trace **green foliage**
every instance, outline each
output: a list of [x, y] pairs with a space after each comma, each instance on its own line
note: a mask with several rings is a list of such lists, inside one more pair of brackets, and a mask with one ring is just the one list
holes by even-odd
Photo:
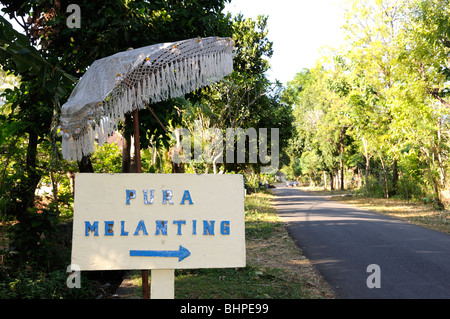
[[381, 0], [364, 3], [355, 0], [348, 3], [344, 28], [347, 37], [345, 45], [318, 60], [315, 68], [300, 71], [289, 84], [283, 98], [294, 105], [298, 134], [291, 142], [291, 169], [295, 160], [300, 160], [301, 174], [309, 176], [311, 181], [322, 178], [320, 172], [329, 172], [337, 177], [337, 167], [348, 173], [347, 184], [356, 179], [363, 179], [366, 193], [382, 197], [399, 196], [409, 199], [432, 198], [438, 203], [448, 200], [448, 121], [448, 55], [450, 47], [448, 27], [449, 7], [446, 0], [404, 1]]
[[235, 40], [237, 56], [235, 60], [234, 67], [236, 73], [240, 74], [244, 77], [263, 77], [265, 72], [270, 68], [267, 58], [271, 57], [273, 53], [273, 44], [267, 37], [268, 32], [267, 27], [267, 22], [268, 16], [258, 16], [256, 21], [249, 18], [245, 19], [241, 13], [235, 19], [233, 25], [233, 39]]
[[116, 143], [109, 144], [105, 144], [102, 146], [97, 148], [95, 152], [92, 157], [92, 163], [94, 170], [94, 172], [99, 173], [120, 173], [122, 168], [122, 155]]
[[74, 299], [91, 299], [96, 297], [96, 283], [88, 280], [88, 277], [81, 276], [81, 289], [75, 288], [71, 289], [67, 287], [66, 282], [68, 274], [63, 268], [49, 272], [36, 271], [33, 266], [26, 265], [26, 266], [10, 272], [7, 276], [3, 272], [0, 276], [0, 299]]
[[[256, 20], [250, 19], [245, 19], [241, 14], [233, 19], [232, 27], [232, 36], [236, 46], [236, 55], [233, 60], [234, 69], [232, 73], [223, 80], [204, 89], [192, 99], [180, 107], [183, 113], [182, 118], [183, 127], [188, 128], [193, 137], [196, 129], [217, 129], [226, 137], [226, 128], [256, 128], [268, 128], [268, 140], [270, 144], [270, 128], [279, 128], [280, 149], [283, 155], [284, 149], [293, 133], [293, 118], [291, 106], [281, 100], [282, 86], [278, 83], [269, 83], [265, 73], [270, 67], [267, 59], [273, 55], [272, 43], [267, 37], [267, 16], [258, 16]], [[234, 163], [220, 164], [214, 161], [207, 163], [192, 162], [188, 167], [197, 172], [207, 172], [212, 165], [214, 172], [218, 172], [220, 165], [222, 171], [236, 172], [244, 170], [248, 164], [238, 164], [235, 159]], [[254, 170], [259, 171], [261, 162], [251, 164]], [[220, 154], [209, 154], [212, 159], [222, 158]], [[203, 141], [208, 146], [211, 141]]]
[[178, 298], [201, 299], [209, 298], [226, 299], [257, 299], [278, 298], [282, 299], [293, 298], [307, 298], [305, 290], [300, 282], [290, 281], [284, 278], [286, 274], [284, 270], [275, 268], [263, 269], [259, 267], [247, 266], [243, 268], [229, 269], [211, 269], [189, 270], [181, 270], [177, 271], [176, 284], [182, 287], [181, 291], [177, 292]]
[[[73, 166], [60, 161], [59, 142], [56, 131], [59, 108], [74, 87], [75, 79], [80, 77], [89, 65], [95, 60], [129, 48], [213, 34], [230, 35], [229, 18], [222, 13], [224, 0], [162, 1], [149, 2], [143, 1], [111, 1], [107, 3], [87, 1], [78, 2], [82, 13], [81, 28], [70, 29], [66, 24], [68, 2], [38, 1], [4, 1], [2, 11], [17, 20], [25, 30], [25, 35], [13, 29], [10, 23], [1, 16], [0, 53], [3, 69], [21, 77], [20, 85], [4, 90], [1, 97], [7, 102], [2, 105], [1, 116], [6, 125], [1, 127], [0, 136], [6, 161], [2, 161], [2, 183], [0, 189], [8, 200], [8, 205], [2, 201], [2, 213], [13, 218], [28, 218], [27, 209], [34, 207], [34, 192], [42, 178], [47, 179], [50, 174], [55, 185], [62, 181], [66, 171], [77, 171]], [[147, 109], [140, 112], [141, 124], [141, 146], [144, 150], [151, 142], [151, 138], [167, 139], [165, 133]], [[112, 156], [113, 149], [105, 149], [96, 157], [96, 171], [120, 171], [119, 158]], [[166, 124], [177, 119], [176, 101], [165, 101], [152, 106], [159, 118]], [[48, 144], [43, 152], [41, 146], [44, 142]], [[59, 199], [65, 198], [68, 192], [64, 192]], [[67, 200], [62, 205], [67, 206]]]
[[[6, 277], [1, 280], [0, 293], [7, 291], [11, 297], [21, 298], [32, 297], [59, 298], [63, 293], [51, 288], [58, 276], [66, 278], [67, 274], [52, 271], [62, 269], [61, 263], [67, 266], [69, 260], [64, 258], [64, 244], [59, 237], [57, 224], [71, 218], [73, 201], [72, 177], [79, 169], [76, 163], [68, 163], [62, 160], [60, 154], [60, 139], [57, 135], [57, 130], [60, 107], [73, 89], [76, 81], [93, 61], [126, 49], [159, 43], [210, 35], [231, 36], [230, 18], [222, 13], [226, 0], [152, 1], [126, 1], [118, 0], [103, 2], [86, 0], [78, 2], [82, 13], [81, 28], [70, 29], [66, 24], [67, 15], [66, 10], [71, 1], [18, 1], [4, 0], [2, 11], [20, 24], [24, 32], [17, 32], [4, 18], [0, 16], [0, 55], [2, 70], [19, 78], [21, 82], [0, 91], [0, 155], [0, 210], [1, 222], [11, 220], [19, 221], [9, 228], [9, 242], [11, 250], [8, 259], [2, 266], [8, 269]], [[141, 145], [144, 155], [143, 167], [149, 171], [168, 172], [167, 155], [161, 151], [160, 162], [155, 164], [147, 156], [145, 148], [160, 139], [167, 147], [167, 135], [148, 110], [142, 110], [140, 114], [141, 126]], [[121, 156], [116, 146], [106, 145], [92, 157], [92, 163], [96, 172], [121, 172]], [[177, 109], [178, 100], [157, 103], [152, 108], [165, 125], [180, 120]], [[33, 263], [34, 273], [46, 273], [43, 277], [22, 273], [23, 269], [17, 266], [26, 262]], [[35, 190], [43, 184], [54, 186], [50, 194], [36, 197]], [[76, 289], [64, 295], [75, 296]]]

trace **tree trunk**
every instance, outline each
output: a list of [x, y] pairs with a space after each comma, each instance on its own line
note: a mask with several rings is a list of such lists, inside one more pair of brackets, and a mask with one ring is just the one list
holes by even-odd
[[387, 172], [385, 167], [384, 162], [380, 153], [377, 155], [379, 155], [383, 170], [384, 175], [385, 189], [385, 196], [388, 200], [389, 196], [388, 184], [387, 177]]
[[440, 195], [438, 183], [436, 179], [434, 177], [431, 168], [431, 163], [429, 151], [424, 148], [422, 148], [422, 150], [425, 154], [426, 155], [427, 167], [428, 172], [432, 183], [434, 187], [435, 195], [438, 200], [440, 200]]
[[336, 168], [335, 175], [336, 175], [335, 182], [336, 180], [336, 184], [335, 188], [337, 189], [340, 189], [340, 169], [338, 168]]
[[22, 200], [13, 208], [16, 211], [10, 213], [15, 213], [17, 218], [19, 222], [23, 221], [26, 217], [26, 213], [28, 209], [34, 207], [35, 196], [35, 192], [41, 177], [36, 168], [36, 161], [38, 141], [38, 136], [35, 132], [30, 132], [28, 141], [26, 159], [26, 165], [25, 169], [26, 173], [26, 178], [23, 179], [19, 185], [17, 191]]
[[397, 193], [397, 185], [399, 176], [398, 171], [398, 166], [397, 159], [394, 159], [392, 167], [392, 184], [391, 195], [396, 195]]
[[[176, 145], [170, 148], [169, 156], [172, 160], [172, 173], [183, 173], [185, 172], [184, 163], [183, 159], [181, 158], [184, 151], [181, 144], [181, 130], [177, 127], [174, 131], [175, 136], [176, 140]], [[174, 162], [174, 159], [173, 161], [175, 155], [177, 155], [178, 160]]]
[[340, 145], [340, 187], [341, 190], [344, 190], [344, 165], [343, 161], [344, 153], [344, 127], [342, 126], [340, 130], [340, 137], [339, 141]]
[[81, 160], [79, 161], [78, 162], [79, 171], [82, 172], [90, 173], [94, 173], [94, 171], [91, 160], [90, 159], [90, 155], [86, 156], [83, 156]]
[[122, 148], [122, 167], [121, 172], [124, 173], [130, 173], [131, 171], [131, 135], [130, 131], [132, 123], [132, 122], [129, 116], [125, 116], [124, 123], [123, 135]]
[[405, 194], [407, 202], [408, 204], [409, 202], [408, 185], [408, 180], [406, 176], [407, 175], [402, 172], [403, 181], [405, 190]]
[[334, 190], [334, 180], [332, 171], [329, 172], [330, 178], [330, 189], [333, 190]]
[[363, 136], [362, 140], [364, 148], [366, 161], [365, 168], [365, 189], [367, 194], [369, 193], [368, 182], [368, 177], [370, 166], [370, 158], [368, 152], [368, 148], [367, 141]]
[[441, 145], [442, 141], [441, 136], [442, 135], [441, 130], [441, 118], [439, 118], [438, 123], [438, 127], [437, 138], [438, 136], [437, 144], [436, 148], [434, 150], [438, 164], [439, 168], [440, 178], [440, 185], [442, 190], [445, 191], [447, 188], [447, 181], [445, 169], [443, 162], [442, 155], [443, 154]]
[[[54, 173], [52, 169], [50, 172], [50, 176], [52, 187], [53, 199], [56, 203], [58, 200], [58, 181], [57, 181]], [[57, 205], [56, 207], [57, 211], [59, 208]]]
[[357, 184], [357, 188], [360, 189], [362, 185], [362, 173], [360, 168], [358, 166], [356, 169]]
[[74, 188], [75, 174], [75, 173], [71, 171], [67, 171], [66, 174], [69, 180], [70, 186], [71, 195], [74, 196], [74, 192], [75, 192]]

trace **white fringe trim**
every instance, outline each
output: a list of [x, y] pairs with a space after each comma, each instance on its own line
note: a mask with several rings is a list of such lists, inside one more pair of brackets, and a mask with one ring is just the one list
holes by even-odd
[[[154, 68], [152, 73], [147, 74], [132, 87], [123, 83], [118, 85], [102, 103], [103, 114], [97, 118], [96, 125], [82, 123], [83, 127], [78, 127], [78, 131], [63, 133], [62, 146], [62, 154], [65, 159], [79, 161], [84, 156], [91, 154], [95, 150], [94, 143], [96, 137], [100, 145], [106, 142], [109, 135], [113, 134], [117, 127], [118, 121], [123, 118], [125, 114], [137, 109], [142, 109], [146, 107], [142, 100], [154, 103], [172, 98], [178, 97], [218, 81], [233, 71], [233, 50], [227, 49], [208, 55], [190, 56], [183, 59], [168, 63], [158, 68]], [[132, 74], [136, 70], [132, 70], [124, 78]], [[232, 44], [232, 40], [228, 40], [228, 46]]]

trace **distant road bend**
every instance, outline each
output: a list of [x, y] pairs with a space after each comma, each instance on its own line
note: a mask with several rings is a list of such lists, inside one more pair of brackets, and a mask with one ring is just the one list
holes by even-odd
[[[275, 208], [286, 225], [290, 234], [301, 249], [335, 291], [339, 298], [358, 299], [368, 298], [401, 299], [450, 299], [450, 235], [431, 230], [392, 218], [330, 200], [325, 196], [311, 194], [292, 187], [279, 186], [272, 191], [276, 195]], [[377, 265], [379, 271], [368, 269], [368, 265]], [[380, 288], [372, 287], [375, 282], [380, 283]]]

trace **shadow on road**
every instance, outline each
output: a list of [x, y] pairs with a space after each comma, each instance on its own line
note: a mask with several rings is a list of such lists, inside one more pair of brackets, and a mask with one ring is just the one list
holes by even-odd
[[[278, 187], [272, 191], [276, 197], [274, 206], [293, 239], [337, 293], [342, 298], [450, 298], [450, 236], [442, 233], [410, 224], [390, 217], [377, 214], [368, 210], [357, 208], [330, 200], [330, 196], [310, 194], [294, 188]], [[368, 288], [367, 279], [372, 273], [368, 271], [368, 265], [379, 265], [381, 282], [381, 288]]]

